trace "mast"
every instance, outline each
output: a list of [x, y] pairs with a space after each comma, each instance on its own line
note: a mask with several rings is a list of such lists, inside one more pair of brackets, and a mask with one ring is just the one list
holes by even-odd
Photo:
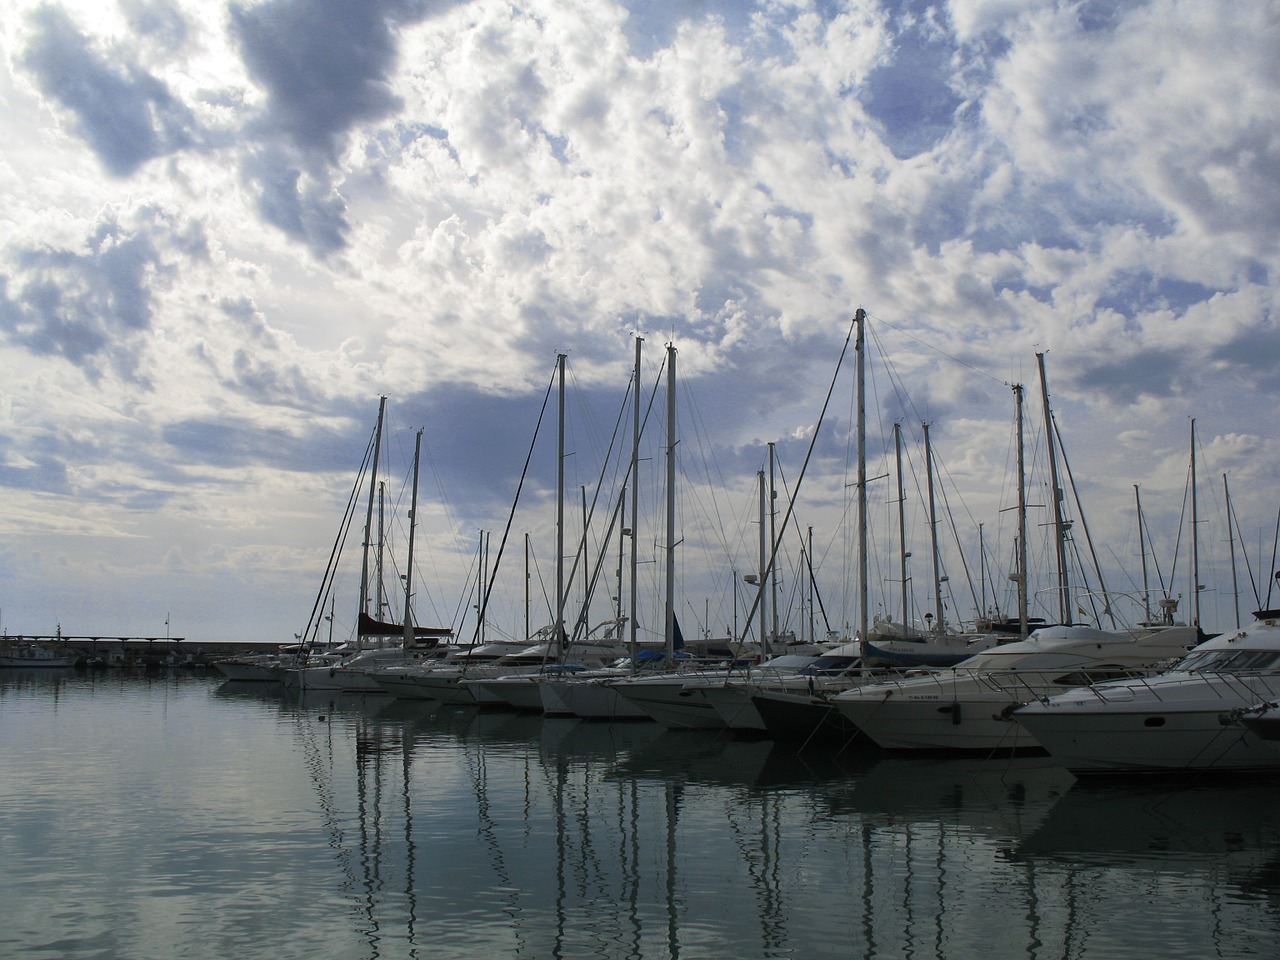
[[[770, 655], [772, 645], [777, 643], [779, 622], [778, 607], [778, 589], [777, 566], [776, 560], [770, 567], [770, 603], [771, 613], [769, 642], [762, 651], [766, 658]], [[771, 544], [777, 543], [776, 524], [775, 444], [771, 440], [768, 444], [769, 458], [769, 498], [768, 502], [769, 522], [769, 539]]]
[[378, 482], [377, 518], [378, 531], [377, 544], [375, 583], [376, 592], [375, 607], [375, 619], [382, 619], [386, 608], [388, 604], [384, 594], [384, 574], [385, 528], [384, 518], [385, 508], [385, 482]]
[[767, 559], [766, 538], [766, 486], [764, 470], [759, 470], [758, 475], [758, 506], [759, 544], [758, 605], [760, 609], [760, 644], [762, 653], [767, 654], [769, 648], [768, 631], [768, 610], [766, 590]]
[[416, 435], [410, 510], [409, 517], [409, 529], [406, 572], [403, 629], [404, 642], [407, 649], [413, 645], [414, 631], [411, 601], [412, 597], [412, 583], [414, 564], [414, 553], [419, 473], [420, 452], [423, 430], [420, 428]]
[[940, 634], [945, 632], [944, 608], [942, 594], [942, 582], [938, 542], [932, 455], [928, 422], [922, 424], [925, 447], [930, 532], [935, 600], [935, 630]]
[[[377, 475], [386, 402], [386, 396], [380, 398], [371, 469], [370, 487], [364, 532], [359, 608], [361, 614], [368, 614], [369, 590], [369, 554], [372, 532], [373, 512], [377, 486]], [[356, 644], [358, 649], [362, 646], [359, 627], [356, 628]]]
[[861, 652], [865, 658], [868, 635], [869, 617], [868, 612], [867, 503], [865, 399], [865, 331], [866, 313], [859, 307], [855, 315], [857, 330], [855, 344], [857, 379], [857, 398], [856, 403], [858, 458], [857, 497], [859, 604], [859, 638]]
[[555, 658], [559, 659], [564, 654], [564, 571], [563, 567], [564, 553], [564, 512], [565, 402], [565, 368], [566, 354], [557, 354], [558, 399], [558, 421], [556, 487], [557, 498], [556, 519], [556, 615], [552, 650]]
[[[626, 536], [625, 526], [619, 536], [616, 572], [617, 592], [614, 605], [614, 613], [617, 626], [617, 638], [621, 640], [621, 628], [623, 613], [623, 587], [624, 551]], [[620, 496], [619, 515], [625, 514], [627, 492], [624, 484]]]
[[1024, 440], [1023, 384], [1014, 384], [1013, 389], [1015, 395], [1017, 443], [1018, 503], [1017, 509], [1018, 523], [1017, 572], [1012, 576], [1016, 579], [1018, 599], [1018, 612], [1021, 637], [1026, 637], [1028, 633], [1027, 558], [1026, 533], [1025, 461]]
[[904, 491], [900, 424], [895, 422], [893, 427], [894, 433], [896, 477], [898, 496], [898, 519], [900, 550], [900, 574], [903, 636], [909, 636], [911, 632], [909, 626], [909, 616], [907, 568], [908, 553], [905, 529], [905, 495]]
[[1142, 575], [1142, 583], [1144, 611], [1144, 623], [1151, 623], [1150, 597], [1148, 583], [1148, 569], [1143, 524], [1143, 517], [1140, 499], [1139, 485], [1134, 484], [1135, 501], [1138, 523], [1138, 530]]
[[1240, 626], [1239, 607], [1239, 593], [1235, 552], [1235, 543], [1232, 514], [1232, 509], [1227, 478], [1225, 472], [1222, 477], [1224, 490], [1224, 499], [1226, 507], [1233, 590], [1233, 606], [1235, 617], [1235, 625], [1238, 630]]
[[675, 573], [674, 555], [675, 549], [675, 462], [676, 428], [675, 381], [676, 350], [672, 342], [667, 347], [668, 372], [667, 423], [668, 448], [667, 455], [667, 512], [666, 523], [667, 549], [665, 586], [666, 590], [664, 626], [664, 644], [666, 654], [669, 660], [673, 658], [675, 650], [675, 609], [674, 605]]
[[813, 574], [813, 528], [810, 524], [807, 529], [807, 553], [805, 568], [808, 574], [809, 596], [809, 643], [816, 643], [815, 622], [815, 599], [816, 587]]
[[1054, 442], [1054, 430], [1045, 370], [1044, 353], [1036, 353], [1039, 369], [1046, 428], [1046, 445], [1050, 474], [1058, 574], [1058, 584], [1060, 619], [1065, 626], [1073, 624], [1065, 544], [1067, 527], [1062, 514], [1063, 491], [1060, 485]]
[[1198, 629], [1201, 623], [1200, 606], [1200, 584], [1198, 540], [1198, 509], [1196, 483], [1195, 418], [1191, 419], [1191, 440], [1190, 473], [1192, 522], [1192, 582], [1193, 600], [1192, 625]]
[[632, 667], [636, 668], [638, 651], [638, 624], [637, 609], [638, 605], [637, 560], [639, 482], [638, 474], [640, 430], [641, 388], [641, 357], [643, 338], [637, 336], [635, 345], [633, 411], [633, 439], [631, 461], [631, 480], [632, 488], [630, 537], [630, 603], [629, 642]]

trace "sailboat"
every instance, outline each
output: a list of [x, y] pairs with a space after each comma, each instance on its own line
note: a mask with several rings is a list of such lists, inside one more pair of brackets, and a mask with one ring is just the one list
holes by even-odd
[[[451, 628], [424, 627], [413, 625], [412, 603], [414, 548], [422, 430], [417, 433], [414, 456], [403, 623], [388, 621], [369, 614], [370, 549], [373, 538], [373, 517], [386, 403], [386, 397], [380, 399], [377, 421], [365, 462], [370, 464], [369, 492], [363, 536], [360, 590], [355, 637], [349, 642], [318, 656], [309, 655], [311, 648], [304, 646], [295, 663], [278, 671], [278, 678], [287, 688], [375, 693], [385, 692], [371, 674], [376, 667], [417, 660], [430, 655], [439, 643], [453, 636]], [[323, 609], [324, 599], [332, 588], [342, 539], [351, 522], [356, 497], [354, 489], [340, 529], [305, 636], [319, 630], [317, 611]]]

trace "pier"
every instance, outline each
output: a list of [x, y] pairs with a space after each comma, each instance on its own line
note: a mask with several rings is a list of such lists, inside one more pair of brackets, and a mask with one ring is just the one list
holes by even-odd
[[167, 667], [201, 668], [222, 657], [270, 652], [275, 651], [279, 644], [263, 642], [191, 641], [183, 637], [79, 635], [56, 634], [6, 634], [0, 638], [0, 655], [25, 646], [36, 645], [61, 653], [79, 653], [77, 666], [155, 669]]

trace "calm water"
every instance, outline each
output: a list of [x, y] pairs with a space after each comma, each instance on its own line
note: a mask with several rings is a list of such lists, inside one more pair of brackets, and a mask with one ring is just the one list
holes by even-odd
[[0, 957], [42, 958], [532, 958], [983, 957], [1274, 957], [1280, 954], [1280, 787], [1273, 782], [1168, 787], [1081, 784], [1045, 760], [985, 762], [805, 757], [770, 745], [639, 725], [601, 725], [408, 704], [387, 698], [303, 700], [275, 689], [226, 684], [212, 676], [37, 675], [0, 671]]

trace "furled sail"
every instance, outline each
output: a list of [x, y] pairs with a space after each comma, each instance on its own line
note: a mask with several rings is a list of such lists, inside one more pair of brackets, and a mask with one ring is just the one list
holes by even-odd
[[[358, 619], [358, 632], [360, 637], [375, 636], [402, 636], [406, 633], [403, 624], [377, 620], [362, 611]], [[449, 628], [414, 626], [411, 633], [417, 642], [428, 641], [425, 645], [432, 645], [442, 639], [453, 637], [453, 630]]]

